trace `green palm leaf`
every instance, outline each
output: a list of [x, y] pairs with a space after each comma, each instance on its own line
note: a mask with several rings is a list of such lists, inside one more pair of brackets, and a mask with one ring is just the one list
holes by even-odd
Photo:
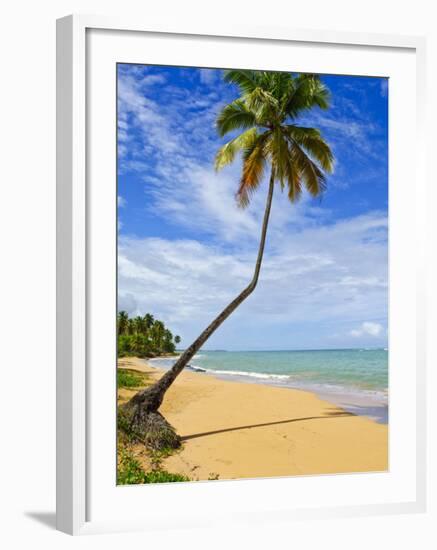
[[250, 148], [257, 139], [259, 134], [257, 128], [253, 127], [238, 136], [221, 147], [217, 153], [215, 159], [215, 167], [216, 171], [233, 162], [237, 153], [244, 149]]
[[293, 92], [286, 99], [284, 106], [284, 112], [292, 118], [296, 118], [304, 111], [317, 107], [323, 109], [327, 109], [329, 105], [329, 92], [326, 87], [322, 84], [318, 76], [306, 74], [296, 78]]
[[233, 102], [225, 106], [219, 114], [216, 121], [216, 125], [219, 135], [223, 137], [226, 134], [234, 130], [241, 129], [247, 129], [253, 127], [257, 122], [255, 113], [249, 109], [244, 101], [240, 99], [238, 99]]
[[289, 139], [294, 141], [305, 149], [320, 165], [326, 172], [332, 172], [334, 159], [330, 147], [322, 137], [320, 131], [314, 128], [303, 127], [292, 125], [287, 125], [285, 128], [285, 132]]
[[249, 205], [251, 195], [256, 191], [260, 184], [263, 176], [266, 160], [266, 153], [265, 146], [270, 134], [266, 132], [253, 141], [243, 152], [243, 169], [239, 187], [236, 196], [238, 205], [243, 208]]
[[316, 164], [309, 157], [302, 149], [300, 146], [294, 143], [290, 148], [293, 163], [300, 174], [300, 176], [303, 181], [308, 192], [314, 197], [316, 197], [323, 193], [326, 189], [326, 178], [324, 174]]
[[259, 78], [261, 73], [259, 71], [247, 70], [233, 69], [224, 71], [224, 80], [225, 82], [237, 85], [240, 89], [242, 95], [251, 94], [258, 85]]

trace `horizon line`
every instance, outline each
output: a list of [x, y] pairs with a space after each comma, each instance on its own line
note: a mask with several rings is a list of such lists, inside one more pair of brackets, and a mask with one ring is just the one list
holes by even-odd
[[[304, 348], [294, 349], [223, 349], [225, 348], [207, 349], [202, 348], [198, 351], [215, 352], [293, 352], [316, 351], [357, 351], [361, 350], [368, 351], [372, 351], [379, 350], [388, 351], [388, 346], [379, 346], [375, 347], [362, 346], [358, 347], [322, 348], [310, 348], [302, 349]], [[178, 349], [175, 351], [185, 351], [186, 348], [182, 349]]]

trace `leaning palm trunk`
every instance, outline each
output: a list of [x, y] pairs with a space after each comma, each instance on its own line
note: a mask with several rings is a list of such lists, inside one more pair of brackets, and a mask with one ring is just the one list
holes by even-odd
[[225, 70], [224, 78], [226, 82], [237, 85], [241, 96], [223, 108], [216, 119], [217, 130], [221, 137], [236, 130], [243, 130], [239, 135], [226, 143], [217, 152], [215, 166], [217, 170], [232, 163], [238, 154], [242, 155], [242, 174], [237, 194], [237, 201], [243, 208], [249, 204], [251, 194], [259, 188], [265, 164], [271, 163], [271, 174], [257, 260], [252, 281], [213, 321], [179, 358], [174, 365], [156, 384], [137, 394], [121, 409], [119, 415], [120, 427], [126, 429], [130, 436], [142, 441], [150, 448], [176, 447], [180, 445], [180, 440], [175, 431], [158, 411], [166, 391], [200, 348], [225, 320], [254, 290], [258, 281], [263, 255], [275, 179], [283, 188], [288, 187], [288, 198], [292, 203], [298, 200], [304, 187], [315, 198], [325, 189], [325, 176], [322, 170], [331, 172], [333, 159], [332, 152], [318, 130], [296, 125], [296, 117], [302, 112], [314, 107], [327, 109], [329, 93], [318, 77], [312, 74], [293, 76], [288, 73], [242, 70]]
[[164, 374], [154, 385], [138, 393], [126, 404], [120, 409], [121, 426], [135, 439], [141, 441], [147, 446], [153, 449], [161, 449], [167, 447], [176, 448], [180, 446], [180, 439], [173, 428], [158, 411], [162, 403], [165, 393], [192, 358], [209, 338], [245, 299], [254, 291], [258, 281], [264, 250], [273, 194], [275, 177], [272, 169], [263, 221], [259, 249], [253, 277], [248, 286], [220, 313], [200, 335], [182, 354], [171, 369]]

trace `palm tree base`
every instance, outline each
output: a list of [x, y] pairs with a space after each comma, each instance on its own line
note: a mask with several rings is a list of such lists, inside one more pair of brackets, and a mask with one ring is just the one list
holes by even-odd
[[159, 411], [152, 410], [146, 399], [141, 402], [137, 403], [130, 401], [121, 407], [118, 412], [119, 418], [119, 429], [123, 430], [130, 440], [141, 442], [148, 448], [152, 450], [177, 449], [181, 446], [181, 440], [173, 427], [164, 417]]

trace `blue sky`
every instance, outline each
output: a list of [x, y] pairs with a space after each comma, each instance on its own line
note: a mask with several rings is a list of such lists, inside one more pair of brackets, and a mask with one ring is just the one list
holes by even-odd
[[[262, 186], [246, 210], [237, 209], [234, 198], [239, 179], [240, 161], [216, 174], [213, 168], [214, 155], [223, 141], [216, 133], [214, 122], [220, 108], [237, 96], [237, 89], [223, 82], [221, 70], [118, 64], [118, 137], [119, 307], [133, 315], [151, 312], [182, 337], [182, 345], [188, 345], [212, 319], [250, 280], [256, 255], [267, 187]], [[328, 176], [328, 189], [322, 198], [314, 200], [305, 194], [298, 204], [291, 205], [278, 187], [275, 192], [263, 267], [257, 289], [209, 340], [205, 349], [315, 349], [353, 347], [383, 347], [387, 346], [388, 114], [388, 84], [387, 79], [331, 75], [322, 77], [331, 92], [331, 109], [312, 111], [300, 119], [299, 123], [318, 127], [333, 149], [336, 161], [334, 173]]]

